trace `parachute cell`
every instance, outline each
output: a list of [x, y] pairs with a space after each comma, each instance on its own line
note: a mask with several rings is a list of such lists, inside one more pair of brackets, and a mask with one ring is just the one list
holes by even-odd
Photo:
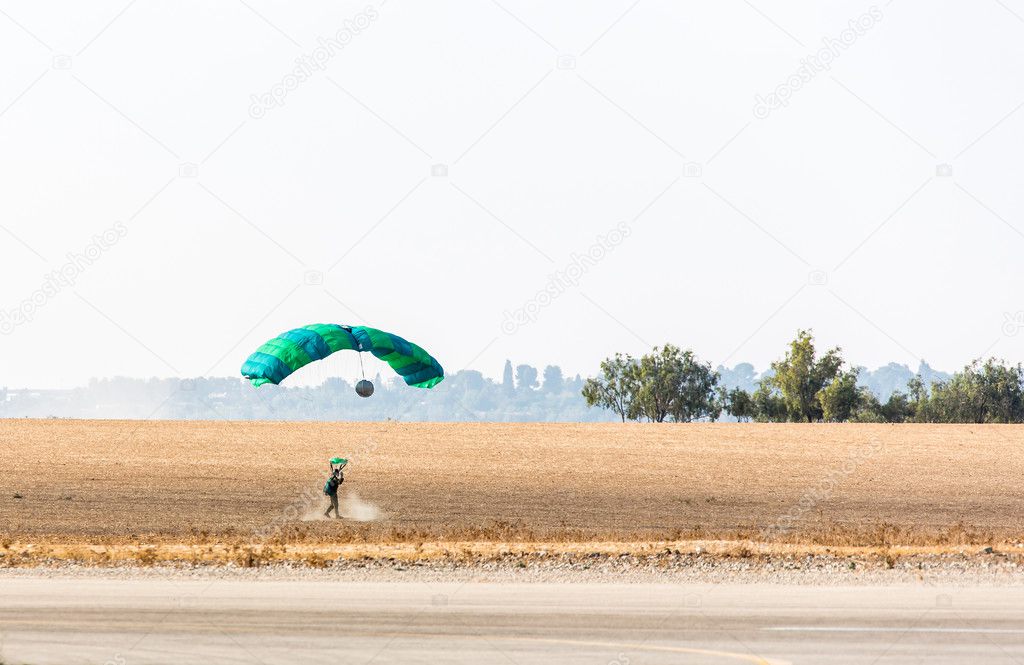
[[283, 333], [265, 343], [245, 361], [240, 372], [257, 387], [266, 383], [278, 384], [294, 372], [307, 364], [321, 360], [338, 351], [350, 350], [369, 353], [386, 362], [411, 386], [430, 389], [444, 378], [443, 367], [422, 348], [396, 335], [364, 326], [347, 326], [332, 324], [312, 324]]

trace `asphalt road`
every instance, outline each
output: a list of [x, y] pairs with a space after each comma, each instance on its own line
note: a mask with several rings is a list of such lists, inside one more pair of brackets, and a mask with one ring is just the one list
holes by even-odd
[[573, 663], [600, 665], [758, 663], [1024, 663], [1024, 590], [1018, 587], [946, 588], [929, 586], [849, 587], [748, 585], [452, 583], [380, 583], [304, 580], [188, 579], [29, 577], [0, 574], [0, 661], [6, 665], [76, 664], [137, 665], [152, 663], [503, 663], [514, 665]]

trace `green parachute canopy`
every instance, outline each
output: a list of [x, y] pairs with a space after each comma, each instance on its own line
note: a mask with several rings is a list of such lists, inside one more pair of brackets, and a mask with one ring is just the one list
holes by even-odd
[[372, 353], [376, 357], [386, 362], [412, 387], [431, 388], [444, 379], [444, 371], [440, 364], [422, 348], [396, 335], [373, 328], [362, 326], [348, 326], [333, 324], [313, 324], [285, 332], [264, 344], [246, 360], [240, 371], [256, 388], [266, 383], [278, 384], [295, 371], [310, 363], [321, 360], [336, 352], [347, 350]]

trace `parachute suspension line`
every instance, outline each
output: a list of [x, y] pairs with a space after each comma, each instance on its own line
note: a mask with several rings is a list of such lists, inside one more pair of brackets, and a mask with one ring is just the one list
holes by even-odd
[[365, 379], [365, 372], [363, 364], [362, 353], [357, 353], [359, 360], [361, 376], [362, 379]]

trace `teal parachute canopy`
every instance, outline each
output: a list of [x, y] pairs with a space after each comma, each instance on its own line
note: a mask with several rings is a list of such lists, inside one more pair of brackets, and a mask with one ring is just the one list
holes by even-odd
[[309, 363], [321, 360], [336, 352], [347, 350], [372, 353], [376, 357], [386, 362], [412, 387], [431, 388], [444, 379], [444, 371], [440, 364], [421, 347], [393, 334], [365, 326], [348, 326], [333, 324], [313, 324], [285, 332], [264, 344], [246, 360], [240, 371], [256, 388], [266, 383], [278, 384], [295, 371]]

